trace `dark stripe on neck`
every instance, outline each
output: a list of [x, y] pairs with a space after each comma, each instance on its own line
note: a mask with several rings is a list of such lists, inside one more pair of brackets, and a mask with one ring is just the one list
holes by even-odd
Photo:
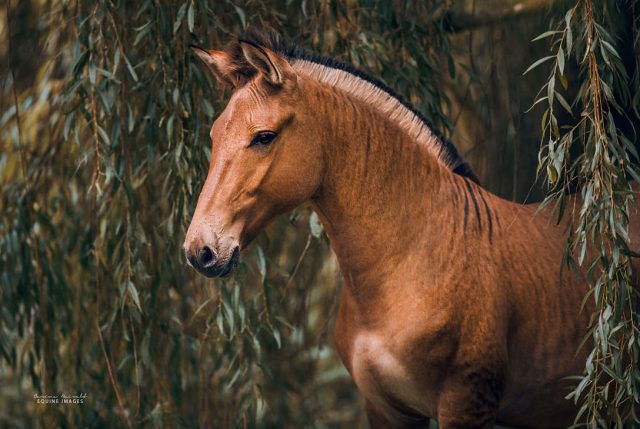
[[469, 203], [466, 189], [463, 189], [465, 201], [464, 208], [464, 217], [463, 228], [464, 234], [466, 237], [466, 231], [468, 216]]
[[481, 231], [481, 220], [480, 213], [476, 198], [475, 199], [475, 194], [468, 179], [464, 178], [465, 183], [470, 194], [474, 205], [477, 218], [479, 231]]
[[480, 189], [479, 194], [480, 196], [484, 205], [488, 221], [489, 233], [489, 240], [491, 244], [492, 242], [492, 218], [491, 213], [482, 191]]

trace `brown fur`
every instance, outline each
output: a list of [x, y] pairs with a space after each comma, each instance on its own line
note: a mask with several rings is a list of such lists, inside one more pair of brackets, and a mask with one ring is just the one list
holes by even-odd
[[[559, 273], [566, 239], [567, 219], [556, 225], [546, 209], [534, 217], [535, 206], [506, 202], [452, 171], [434, 152], [434, 143], [421, 144], [418, 125], [375, 104], [375, 98], [355, 96], [348, 87], [330, 84], [269, 49], [249, 44], [241, 46], [252, 74], [243, 76], [224, 52], [196, 50], [220, 80], [237, 87], [227, 107], [212, 127], [212, 160], [184, 245], [189, 261], [208, 276], [229, 273], [236, 247], [244, 248], [273, 217], [309, 200], [327, 231], [345, 279], [335, 330], [336, 349], [366, 400], [372, 428], [427, 427], [429, 418], [437, 418], [441, 428], [490, 428], [496, 422], [518, 427], [553, 428], [570, 425], [577, 409], [564, 398], [571, 384], [564, 378], [583, 372], [586, 351], [575, 352], [588, 327], [589, 306], [580, 314], [579, 307], [588, 285], [567, 271], [561, 285]], [[278, 132], [276, 140], [268, 146], [248, 146], [256, 132], [266, 130]], [[203, 269], [200, 256], [205, 246], [213, 252], [215, 261]], [[636, 212], [631, 219], [633, 243], [638, 247], [639, 218]]]

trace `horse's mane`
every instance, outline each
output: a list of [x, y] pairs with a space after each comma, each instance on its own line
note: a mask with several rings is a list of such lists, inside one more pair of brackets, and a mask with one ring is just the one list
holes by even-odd
[[292, 63], [303, 62], [310, 63], [331, 69], [345, 72], [370, 84], [398, 102], [414, 116], [411, 120], [417, 120], [429, 131], [434, 142], [437, 157], [454, 173], [466, 177], [475, 182], [480, 183], [468, 163], [462, 157], [452, 143], [411, 104], [389, 87], [381, 80], [359, 69], [352, 65], [335, 58], [319, 55], [303, 48], [296, 44], [287, 40], [278, 33], [270, 32], [263, 33], [254, 31], [232, 42], [227, 48], [227, 52], [231, 57], [233, 67], [245, 76], [251, 76], [257, 72], [248, 64], [243, 55], [241, 45], [243, 41], [262, 46], [285, 57]]

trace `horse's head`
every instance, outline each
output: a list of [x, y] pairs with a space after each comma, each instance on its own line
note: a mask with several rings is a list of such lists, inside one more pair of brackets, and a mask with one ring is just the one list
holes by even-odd
[[227, 52], [194, 48], [195, 52], [209, 67], [218, 80], [233, 87], [234, 91], [227, 106], [214, 123], [210, 131], [212, 154], [208, 173], [184, 242], [184, 251], [189, 263], [205, 276], [224, 276], [230, 274], [237, 263], [240, 249], [244, 247], [277, 215], [298, 205], [311, 197], [318, 189], [322, 180], [323, 162], [318, 124], [304, 99], [299, 77], [286, 58], [268, 49], [249, 42], [241, 41]]

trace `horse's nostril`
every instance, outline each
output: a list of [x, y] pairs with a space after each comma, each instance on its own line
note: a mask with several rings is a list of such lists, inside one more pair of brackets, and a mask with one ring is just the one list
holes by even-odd
[[214, 251], [210, 247], [205, 245], [199, 253], [199, 263], [201, 267], [206, 268], [212, 266], [215, 262], [216, 257]]

